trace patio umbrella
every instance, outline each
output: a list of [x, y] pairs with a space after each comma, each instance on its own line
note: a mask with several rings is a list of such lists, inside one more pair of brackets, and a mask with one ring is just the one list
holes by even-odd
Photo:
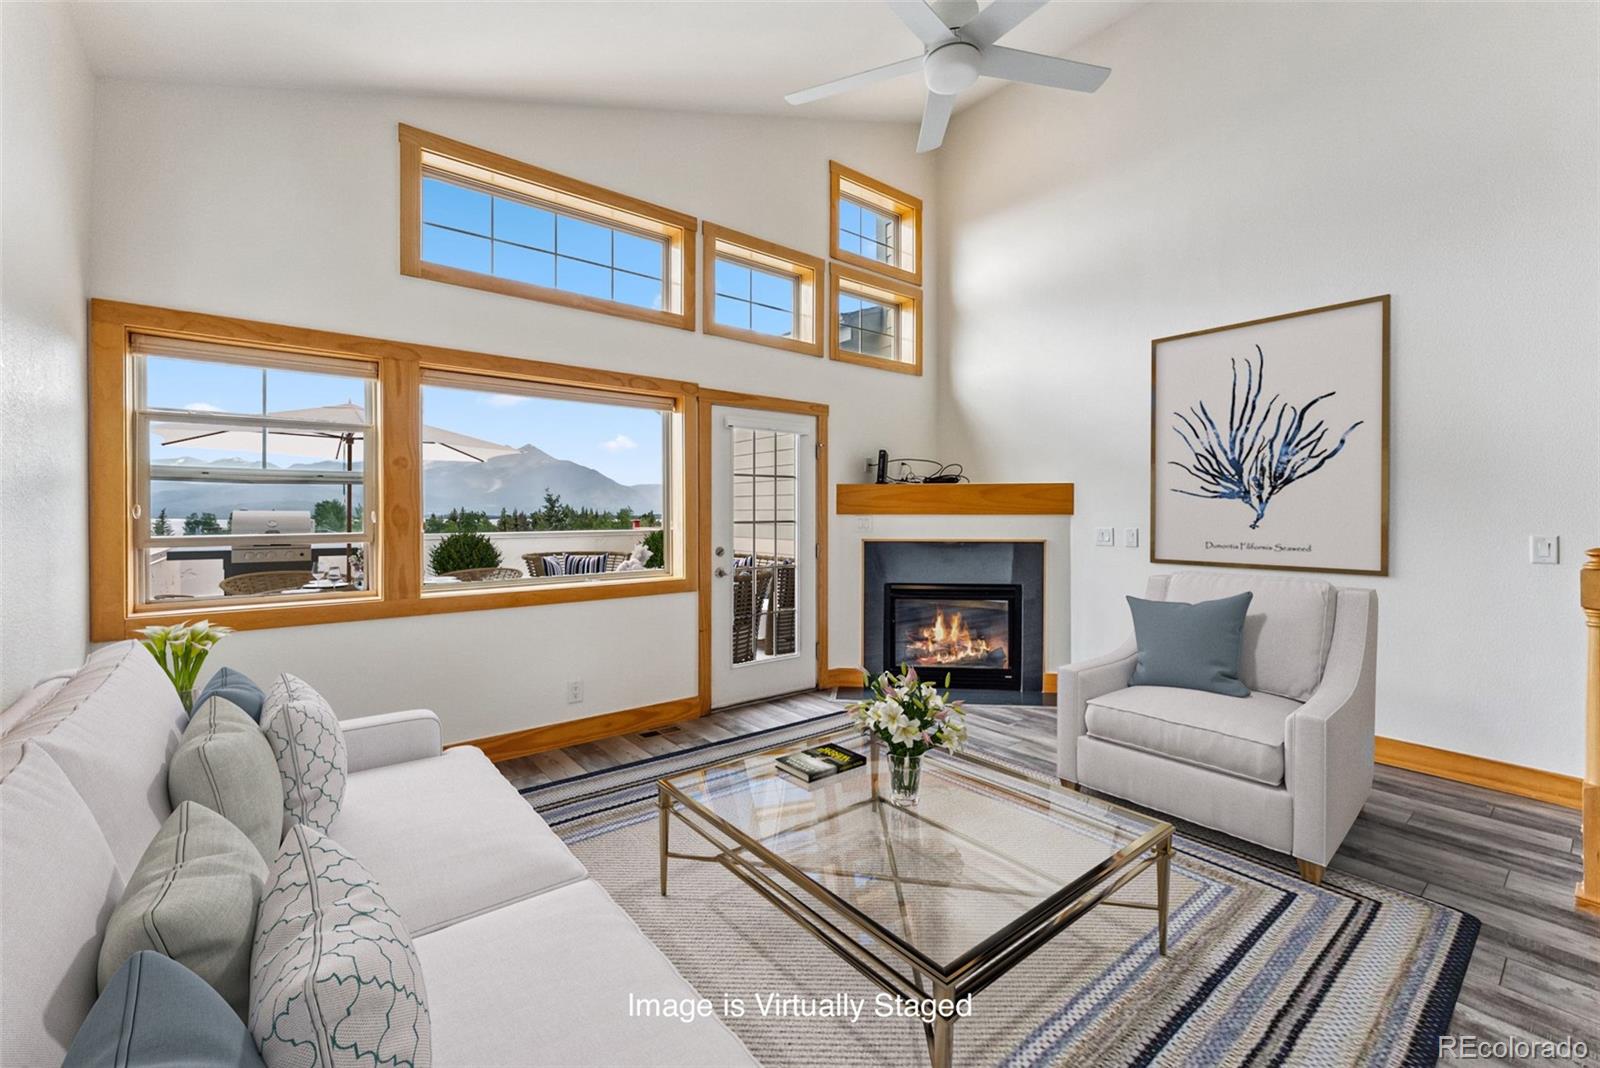
[[[267, 418], [315, 423], [321, 426], [260, 428], [207, 422], [176, 422], [154, 423], [150, 428], [162, 446], [188, 445], [213, 450], [259, 453], [264, 461], [268, 453], [331, 460], [343, 459], [349, 472], [364, 453], [363, 442], [355, 436], [368, 420], [363, 407], [352, 402], [311, 408], [268, 412]], [[436, 427], [422, 427], [422, 462], [478, 462], [519, 452], [516, 448]], [[352, 528], [352, 486], [346, 485], [347, 530]]]

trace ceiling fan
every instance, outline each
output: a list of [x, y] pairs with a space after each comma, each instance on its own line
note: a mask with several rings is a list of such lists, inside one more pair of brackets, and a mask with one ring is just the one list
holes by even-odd
[[924, 44], [924, 54], [789, 94], [784, 98], [792, 105], [804, 104], [921, 70], [928, 90], [917, 146], [918, 153], [937, 149], [942, 142], [957, 94], [983, 76], [1084, 92], [1095, 92], [1110, 74], [1109, 68], [1004, 47], [994, 43], [1041, 7], [1048, 0], [994, 0], [981, 10], [975, 0], [889, 0], [889, 7]]

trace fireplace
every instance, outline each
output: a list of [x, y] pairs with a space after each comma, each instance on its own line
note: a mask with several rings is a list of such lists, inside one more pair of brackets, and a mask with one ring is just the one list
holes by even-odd
[[1020, 661], [1022, 651], [1023, 595], [1021, 585], [956, 583], [888, 583], [884, 588], [884, 665], [915, 667], [921, 676], [942, 685], [947, 673], [952, 688], [1020, 690], [1022, 677]]

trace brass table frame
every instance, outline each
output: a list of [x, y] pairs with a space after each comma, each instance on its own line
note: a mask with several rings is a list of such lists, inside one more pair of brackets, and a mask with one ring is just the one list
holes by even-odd
[[[1169, 875], [1173, 826], [1162, 821], [951, 963], [935, 961], [809, 877], [805, 872], [689, 797], [664, 778], [658, 780], [660, 893], [667, 895], [669, 858], [718, 864], [799, 924], [864, 977], [889, 994], [921, 1002], [930, 999], [953, 1007], [923, 1022], [932, 1068], [949, 1068], [953, 1055], [954, 1004], [970, 995], [976, 995], [1099, 904], [1156, 911], [1159, 954], [1166, 955]], [[716, 850], [710, 855], [674, 852], [669, 848], [670, 820], [674, 816]], [[1153, 865], [1156, 871], [1156, 904], [1116, 901], [1112, 896]], [[882, 820], [887, 800], [879, 789], [879, 743], [870, 742], [871, 797], [856, 804], [872, 806]], [[1040, 785], [1006, 764], [962, 752], [952, 758]], [[905, 926], [911, 928], [892, 844], [887, 858]], [[839, 920], [867, 935], [884, 953], [871, 952], [840, 926]], [[816, 900], [810, 903], [777, 879], [774, 872]], [[1142, 822], [1148, 818], [1102, 801], [1107, 807]], [[944, 832], [967, 837], [951, 828], [937, 825]], [[901, 810], [916, 816], [915, 808]]]

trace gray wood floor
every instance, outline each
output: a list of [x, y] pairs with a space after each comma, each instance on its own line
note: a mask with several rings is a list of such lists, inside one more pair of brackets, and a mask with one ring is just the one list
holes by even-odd
[[[1379, 767], [1371, 798], [1330, 866], [1476, 915], [1483, 926], [1451, 1029], [1484, 1041], [1577, 1039], [1587, 1043], [1586, 1064], [1600, 1064], [1600, 918], [1575, 911], [1571, 897], [1580, 872], [1580, 820], [1576, 811], [1397, 769]], [[823, 690], [723, 710], [665, 729], [600, 741], [503, 763], [499, 768], [516, 787], [535, 785], [838, 710], [844, 703]], [[1053, 774], [1055, 757], [1054, 707], [992, 706], [970, 706], [971, 744]], [[1514, 1056], [1502, 1062], [1478, 1060], [1472, 1063], [1529, 1063]]]

